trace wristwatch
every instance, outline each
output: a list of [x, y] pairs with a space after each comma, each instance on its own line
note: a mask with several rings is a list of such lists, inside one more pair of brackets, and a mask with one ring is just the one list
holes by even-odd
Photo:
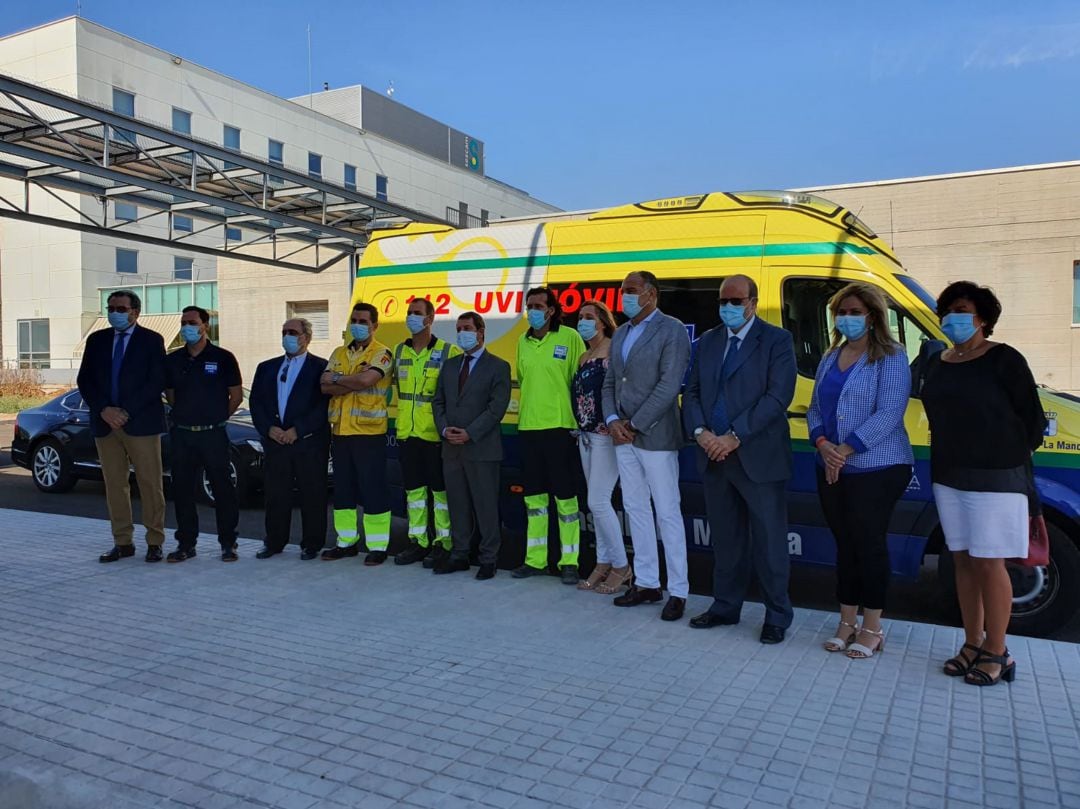
[[741, 443], [741, 440], [733, 428], [730, 428], [728, 434], [732, 436], [737, 442]]
[[705, 431], [705, 426], [698, 426], [693, 432], [693, 438], [696, 439]]
[[337, 384], [342, 377], [342, 373], [336, 371], [331, 373], [331, 378], [332, 384]]

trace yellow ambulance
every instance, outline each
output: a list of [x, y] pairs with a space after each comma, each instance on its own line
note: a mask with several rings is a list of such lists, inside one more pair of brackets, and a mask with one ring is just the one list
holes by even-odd
[[[580, 216], [516, 220], [470, 229], [417, 224], [375, 231], [361, 261], [354, 287], [354, 302], [372, 302], [380, 311], [380, 338], [391, 343], [406, 339], [405, 312], [414, 296], [426, 297], [436, 308], [435, 334], [454, 341], [456, 317], [465, 311], [478, 311], [487, 321], [486, 347], [514, 364], [515, 346], [524, 329], [524, 292], [542, 284], [556, 289], [571, 327], [582, 304], [597, 298], [619, 312], [621, 280], [633, 269], [648, 269], [661, 280], [661, 310], [684, 321], [691, 340], [718, 323], [716, 300], [720, 278], [738, 272], [756, 279], [759, 290], [758, 315], [793, 334], [799, 377], [789, 416], [796, 464], [789, 488], [789, 549], [794, 561], [817, 565], [833, 565], [836, 553], [816, 496], [813, 453], [805, 421], [815, 370], [829, 343], [831, 324], [825, 302], [848, 281], [869, 282], [880, 288], [890, 302], [891, 327], [906, 348], [915, 373], [924, 355], [945, 346], [931, 295], [904, 269], [890, 247], [851, 212], [814, 194], [770, 192], [704, 194], [633, 204]], [[1011, 568], [1015, 593], [1012, 631], [1040, 635], [1054, 631], [1073, 616], [1080, 602], [1080, 399], [1044, 389], [1042, 395], [1049, 424], [1043, 448], [1035, 455], [1036, 474], [1051, 536], [1052, 562], [1047, 568]], [[890, 526], [889, 541], [894, 570], [899, 576], [916, 576], [925, 556], [939, 553], [944, 547], [929, 480], [927, 423], [920, 401], [911, 399], [905, 420], [917, 454], [915, 474]], [[684, 515], [689, 550], [710, 550], [703, 495], [691, 446], [681, 458]], [[506, 447], [502, 519], [511, 531], [523, 526], [515, 432], [517, 404], [516, 389], [503, 428]], [[691, 562], [693, 589], [707, 592], [710, 561]], [[951, 566], [945, 553], [939, 568], [944, 585], [951, 585]]]

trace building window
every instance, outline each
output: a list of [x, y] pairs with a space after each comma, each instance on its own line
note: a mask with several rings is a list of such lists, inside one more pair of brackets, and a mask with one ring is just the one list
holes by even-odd
[[1073, 273], [1073, 310], [1072, 323], [1080, 326], [1080, 261], [1074, 262]]
[[284, 167], [283, 156], [284, 147], [283, 143], [273, 140], [269, 140], [268, 145], [268, 162], [279, 167]]
[[344, 186], [348, 189], [353, 191], [357, 190], [357, 174], [356, 167], [345, 163], [344, 168]]
[[309, 176], [319, 179], [322, 179], [322, 156], [313, 152], [309, 152], [308, 157], [308, 170]]
[[193, 259], [179, 256], [174, 256], [174, 269], [173, 274], [174, 280], [192, 280], [193, 276]]
[[133, 221], [138, 218], [138, 209], [136, 205], [131, 203], [116, 201], [114, 204], [114, 216], [116, 220]]
[[121, 273], [138, 273], [138, 251], [121, 248], [116, 248], [115, 264], [116, 272]]
[[48, 319], [17, 320], [17, 345], [19, 365], [22, 368], [49, 368], [50, 352], [50, 342], [49, 323]]
[[[223, 132], [223, 147], [240, 152], [240, 129], [229, 125], [224, 125]], [[236, 164], [225, 160], [224, 167], [226, 170], [240, 167]]]
[[[132, 93], [115, 88], [113, 88], [113, 111], [133, 118], [135, 114], [135, 97]], [[113, 138], [122, 142], [130, 144], [135, 144], [135, 134], [131, 130], [115, 127], [112, 128]]]
[[375, 195], [377, 200], [388, 201], [388, 177], [381, 175], [376, 175]]
[[329, 317], [329, 307], [327, 299], [319, 301], [310, 301], [288, 302], [286, 306], [287, 310], [287, 318], [305, 318], [312, 323], [312, 340], [328, 340], [330, 336]]
[[172, 110], [172, 129], [176, 132], [183, 134], [191, 134], [191, 113], [174, 107]]
[[226, 227], [226, 241], [242, 241], [242, 236], [241, 229], [233, 227]]
[[176, 231], [193, 232], [193, 221], [190, 217], [178, 215], [173, 215], [173, 229]]

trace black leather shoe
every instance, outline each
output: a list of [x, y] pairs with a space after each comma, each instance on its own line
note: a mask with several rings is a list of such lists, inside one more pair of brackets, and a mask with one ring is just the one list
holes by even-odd
[[685, 610], [686, 599], [678, 597], [670, 596], [661, 614], [661, 619], [667, 621], [675, 621], [682, 618]]
[[689, 624], [693, 628], [710, 628], [718, 626], [726, 626], [737, 625], [740, 619], [722, 616], [712, 612], [707, 611], [690, 619]]
[[315, 550], [305, 549], [301, 551], [300, 559], [303, 561], [307, 561], [315, 559], [319, 556], [319, 551]]
[[184, 548], [178, 548], [178, 549], [168, 554], [165, 560], [170, 563], [177, 563], [185, 561], [187, 559], [196, 557], [197, 553], [195, 548], [186, 549]]
[[115, 546], [109, 551], [99, 556], [99, 562], [104, 563], [108, 563], [117, 561], [122, 558], [134, 557], [135, 551], [134, 545], [124, 545], [122, 546]]
[[161, 546], [148, 546], [145, 558], [145, 562], [152, 563], [163, 561], [164, 555]]
[[779, 626], [768, 624], [764, 624], [761, 631], [760, 640], [761, 644], [778, 644], [784, 641], [785, 637], [785, 628]]
[[394, 561], [395, 565], [408, 565], [424, 559], [428, 556], [429, 549], [425, 548], [414, 542], [394, 557]]
[[511, 574], [513, 578], [526, 578], [534, 576], [543, 576], [548, 574], [547, 568], [535, 568], [526, 564], [524, 564], [514, 569]]
[[495, 564], [480, 564], [480, 565], [475, 577], [478, 580], [486, 580], [494, 578], [496, 572], [496, 568]]
[[222, 547], [221, 560], [224, 562], [234, 562], [239, 560], [238, 551], [238, 546], [234, 544], [230, 547]]
[[377, 566], [382, 564], [386, 561], [388, 554], [384, 551], [372, 551], [367, 554], [364, 560], [364, 566]]
[[423, 567], [426, 569], [433, 569], [441, 563], [445, 562], [450, 556], [450, 552], [440, 544], [434, 544], [427, 553], [423, 561]]
[[636, 586], [631, 586], [627, 592], [613, 599], [613, 605], [623, 607], [636, 606], [645, 603], [656, 603], [662, 600], [662, 590], [658, 588], [640, 588]]
[[282, 552], [279, 550], [274, 550], [264, 544], [263, 546], [256, 554], [256, 559], [267, 559]]
[[433, 569], [433, 574], [448, 574], [450, 573], [469, 570], [470, 566], [468, 560], [449, 557], [437, 564]]
[[563, 584], [576, 586], [580, 580], [578, 568], [576, 565], [569, 565], [561, 567], [560, 572], [561, 581]]
[[347, 547], [336, 546], [322, 551], [321, 559], [325, 561], [332, 561], [357, 556], [359, 552], [359, 547], [357, 543]]

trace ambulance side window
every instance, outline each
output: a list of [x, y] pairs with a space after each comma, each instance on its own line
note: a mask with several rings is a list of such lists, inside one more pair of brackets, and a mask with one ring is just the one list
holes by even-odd
[[843, 280], [815, 278], [788, 278], [782, 284], [782, 324], [793, 336], [798, 373], [811, 379], [815, 376], [818, 365], [830, 345], [831, 339], [832, 320], [827, 305], [830, 298], [849, 282]]
[[909, 364], [918, 359], [922, 344], [933, 337], [927, 332], [902, 310], [890, 301], [890, 307], [888, 311], [889, 326], [893, 335], [905, 348]]
[[719, 319], [717, 298], [719, 293], [719, 281], [715, 279], [675, 279], [661, 278], [659, 308], [666, 314], [675, 317], [687, 325], [691, 340], [696, 340], [706, 331], [718, 325]]

